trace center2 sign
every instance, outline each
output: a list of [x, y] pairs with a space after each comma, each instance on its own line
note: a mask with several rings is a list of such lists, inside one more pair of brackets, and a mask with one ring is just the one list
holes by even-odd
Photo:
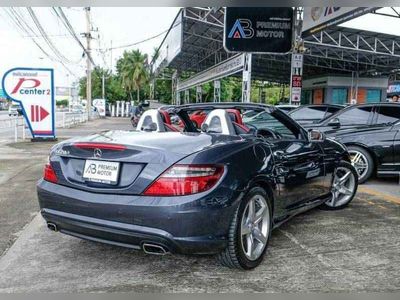
[[277, 7], [227, 7], [225, 13], [224, 40], [224, 47], [229, 52], [273, 53], [282, 54], [289, 52], [292, 48], [292, 44], [294, 12], [292, 8], [288, 7], [283, 8]]

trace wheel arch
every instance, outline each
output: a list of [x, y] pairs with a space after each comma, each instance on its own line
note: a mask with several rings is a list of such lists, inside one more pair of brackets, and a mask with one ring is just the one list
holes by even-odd
[[275, 202], [275, 195], [274, 191], [277, 189], [274, 189], [272, 184], [271, 184], [267, 178], [261, 177], [257, 177], [253, 179], [248, 186], [247, 191], [250, 191], [250, 189], [257, 186], [263, 188], [267, 194], [270, 200], [272, 212], [274, 212]]

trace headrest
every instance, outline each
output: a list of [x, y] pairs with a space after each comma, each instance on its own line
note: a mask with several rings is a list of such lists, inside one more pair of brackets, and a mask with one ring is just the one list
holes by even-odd
[[[148, 131], [165, 132], [165, 126], [159, 111], [156, 109], [151, 109], [144, 112], [138, 121], [137, 130], [142, 131]], [[153, 123], [157, 126], [153, 127], [149, 125]]]
[[207, 124], [206, 125], [201, 127], [205, 128], [205, 132], [225, 134], [226, 135], [233, 135], [237, 134], [231, 120], [227, 111], [223, 109], [215, 109], [209, 113], [203, 124]]

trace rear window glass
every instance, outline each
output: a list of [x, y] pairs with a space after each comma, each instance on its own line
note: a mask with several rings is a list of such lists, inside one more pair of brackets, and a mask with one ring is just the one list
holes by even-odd
[[379, 109], [377, 121], [377, 124], [391, 124], [396, 122], [400, 120], [400, 104], [399, 107], [387, 106], [381, 106]]
[[369, 120], [371, 116], [372, 107], [352, 107], [354, 108], [349, 109], [336, 117], [340, 120], [341, 125], [367, 125]]

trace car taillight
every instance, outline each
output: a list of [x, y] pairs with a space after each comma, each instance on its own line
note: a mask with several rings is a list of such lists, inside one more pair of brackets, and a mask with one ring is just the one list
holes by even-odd
[[75, 147], [83, 149], [96, 149], [107, 150], [122, 151], [127, 149], [128, 148], [124, 145], [116, 144], [105, 143], [89, 142], [77, 142], [72, 145]]
[[224, 173], [224, 167], [221, 165], [198, 165], [194, 164], [190, 165], [180, 165], [175, 165], [167, 170], [159, 177], [142, 193], [147, 196], [181, 196], [194, 194], [206, 191], [215, 186]]
[[57, 183], [58, 179], [50, 163], [47, 163], [44, 168], [44, 174], [43, 179], [50, 182], [55, 183]]

